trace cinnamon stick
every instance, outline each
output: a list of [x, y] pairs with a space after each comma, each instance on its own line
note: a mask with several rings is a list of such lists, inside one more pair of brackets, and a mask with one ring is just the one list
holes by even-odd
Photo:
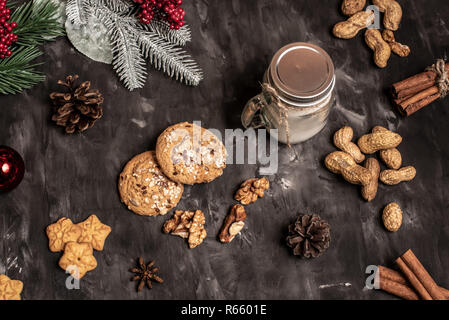
[[[404, 285], [408, 287], [413, 291], [412, 287], [411, 289], [409, 283], [405, 277], [400, 273], [396, 271], [386, 267], [382, 266], [378, 266], [379, 274], [380, 279], [387, 279], [394, 282]], [[449, 290], [446, 289], [442, 287], [438, 287], [443, 295], [448, 299], [449, 299]]]
[[442, 287], [439, 287], [442, 293], [445, 297], [448, 301], [449, 299], [449, 290], [446, 289]]
[[[433, 71], [426, 71], [396, 83], [392, 85], [393, 96], [396, 100], [404, 97], [413, 95], [426, 89], [430, 88], [436, 84], [436, 80], [437, 74]], [[445, 68], [449, 73], [449, 62], [445, 64]]]
[[409, 250], [400, 257], [395, 261], [408, 280], [421, 297], [426, 300], [445, 300], [445, 298], [438, 286], [424, 267], [411, 250]]
[[419, 300], [419, 296], [409, 287], [406, 285], [384, 278], [381, 275], [379, 281], [380, 285], [380, 289], [396, 296], [407, 300]]
[[404, 100], [398, 99], [396, 104], [398, 109], [400, 113], [404, 115], [409, 116], [424, 107], [441, 97], [438, 86], [433, 86], [416, 94], [416, 95], [410, 97]]
[[419, 300], [419, 297], [413, 289], [409, 287], [407, 281], [398, 273], [393, 270], [387, 268], [382, 266], [378, 266], [379, 285], [381, 290], [407, 300]]
[[379, 276], [385, 279], [389, 279], [390, 280], [404, 285], [408, 285], [409, 284], [405, 278], [398, 272], [389, 268], [382, 266], [379, 265], [378, 268], [379, 272]]
[[402, 102], [401, 105], [404, 108], [402, 109], [406, 109], [406, 107], [410, 105], [418, 102], [430, 96], [437, 94], [439, 94], [439, 88], [436, 86], [434, 86], [422, 91], [411, 97]]
[[423, 300], [433, 300], [432, 296], [428, 293], [426, 289], [420, 281], [416, 276], [409, 268], [402, 259], [400, 256], [395, 262], [401, 270], [406, 278], [407, 278], [409, 282]]
[[425, 98], [416, 103], [409, 105], [404, 111], [404, 115], [408, 117], [409, 116], [413, 114], [419, 110], [430, 104], [436, 100], [440, 98], [441, 95], [440, 94], [436, 94]]
[[408, 95], [408, 96], [400, 98], [394, 99], [393, 100], [396, 106], [400, 105], [403, 102], [412, 97], [414, 96], [412, 95]]

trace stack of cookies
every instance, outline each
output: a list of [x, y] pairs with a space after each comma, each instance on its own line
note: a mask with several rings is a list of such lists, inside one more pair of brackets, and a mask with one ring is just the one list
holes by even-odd
[[[226, 150], [220, 139], [211, 132], [195, 124], [184, 122], [169, 127], [158, 137], [155, 151], [148, 151], [136, 156], [128, 162], [120, 176], [118, 186], [121, 200], [130, 210], [139, 215], [148, 216], [164, 215], [176, 207], [182, 197], [184, 189], [184, 184], [191, 185], [199, 183], [208, 183], [221, 176], [226, 165]], [[205, 237], [204, 231], [201, 238]]]
[[59, 266], [64, 270], [72, 275], [75, 279], [81, 279], [89, 271], [94, 270], [97, 266], [97, 261], [93, 254], [93, 250], [102, 251], [104, 248], [105, 241], [112, 229], [100, 221], [96, 215], [92, 215], [82, 222], [75, 225], [69, 218], [61, 218], [56, 223], [49, 225], [46, 229], [46, 233], [49, 240], [49, 248], [51, 252], [65, 252], [59, 261]]

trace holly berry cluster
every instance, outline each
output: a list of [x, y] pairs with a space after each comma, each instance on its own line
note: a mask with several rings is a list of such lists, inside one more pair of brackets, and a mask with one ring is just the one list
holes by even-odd
[[180, 0], [132, 0], [136, 3], [140, 5], [141, 10], [138, 15], [139, 19], [141, 23], [148, 24], [154, 19], [165, 21], [169, 23], [171, 29], [179, 30], [178, 29], [185, 25], [184, 17], [186, 12], [180, 7], [184, 1]]
[[12, 55], [12, 51], [10, 49], [11, 45], [18, 40], [18, 36], [13, 33], [13, 29], [17, 27], [17, 23], [13, 22], [9, 23], [8, 21], [10, 18], [10, 9], [6, 7], [7, 0], [0, 0], [0, 59], [4, 59]]

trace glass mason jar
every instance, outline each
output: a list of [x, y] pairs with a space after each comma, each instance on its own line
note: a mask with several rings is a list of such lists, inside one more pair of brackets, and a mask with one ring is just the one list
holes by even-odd
[[269, 130], [278, 129], [278, 140], [282, 143], [295, 144], [309, 139], [321, 131], [327, 123], [327, 119], [334, 102], [335, 72], [333, 63], [329, 55], [321, 48], [312, 44], [299, 42], [290, 44], [280, 49], [273, 58], [264, 76], [263, 92], [250, 100], [245, 107], [242, 114], [242, 123], [245, 128], [252, 127], [257, 128], [264, 127]]

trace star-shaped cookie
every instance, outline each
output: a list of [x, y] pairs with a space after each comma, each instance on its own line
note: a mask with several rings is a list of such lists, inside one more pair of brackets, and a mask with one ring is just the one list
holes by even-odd
[[0, 275], [0, 300], [21, 300], [21, 299], [20, 295], [23, 289], [23, 283], [20, 281], [16, 280], [12, 280], [8, 277], [5, 275]]
[[104, 247], [105, 240], [111, 231], [110, 227], [106, 225], [101, 223], [101, 222], [96, 215], [92, 215], [84, 221], [78, 224], [82, 230], [81, 236], [79, 237], [78, 242], [83, 243], [90, 243], [95, 250], [102, 251]]
[[65, 245], [64, 253], [59, 262], [59, 266], [63, 269], [70, 272], [71, 276], [77, 279], [81, 279], [88, 271], [94, 270], [97, 266], [97, 262], [93, 254], [93, 249], [91, 243], [82, 243], [70, 242]]
[[71, 220], [67, 218], [61, 218], [55, 223], [47, 227], [46, 232], [49, 239], [49, 247], [50, 251], [55, 252], [59, 252], [64, 250], [66, 243], [71, 242], [76, 242], [81, 235], [82, 231], [81, 227], [73, 224]]

